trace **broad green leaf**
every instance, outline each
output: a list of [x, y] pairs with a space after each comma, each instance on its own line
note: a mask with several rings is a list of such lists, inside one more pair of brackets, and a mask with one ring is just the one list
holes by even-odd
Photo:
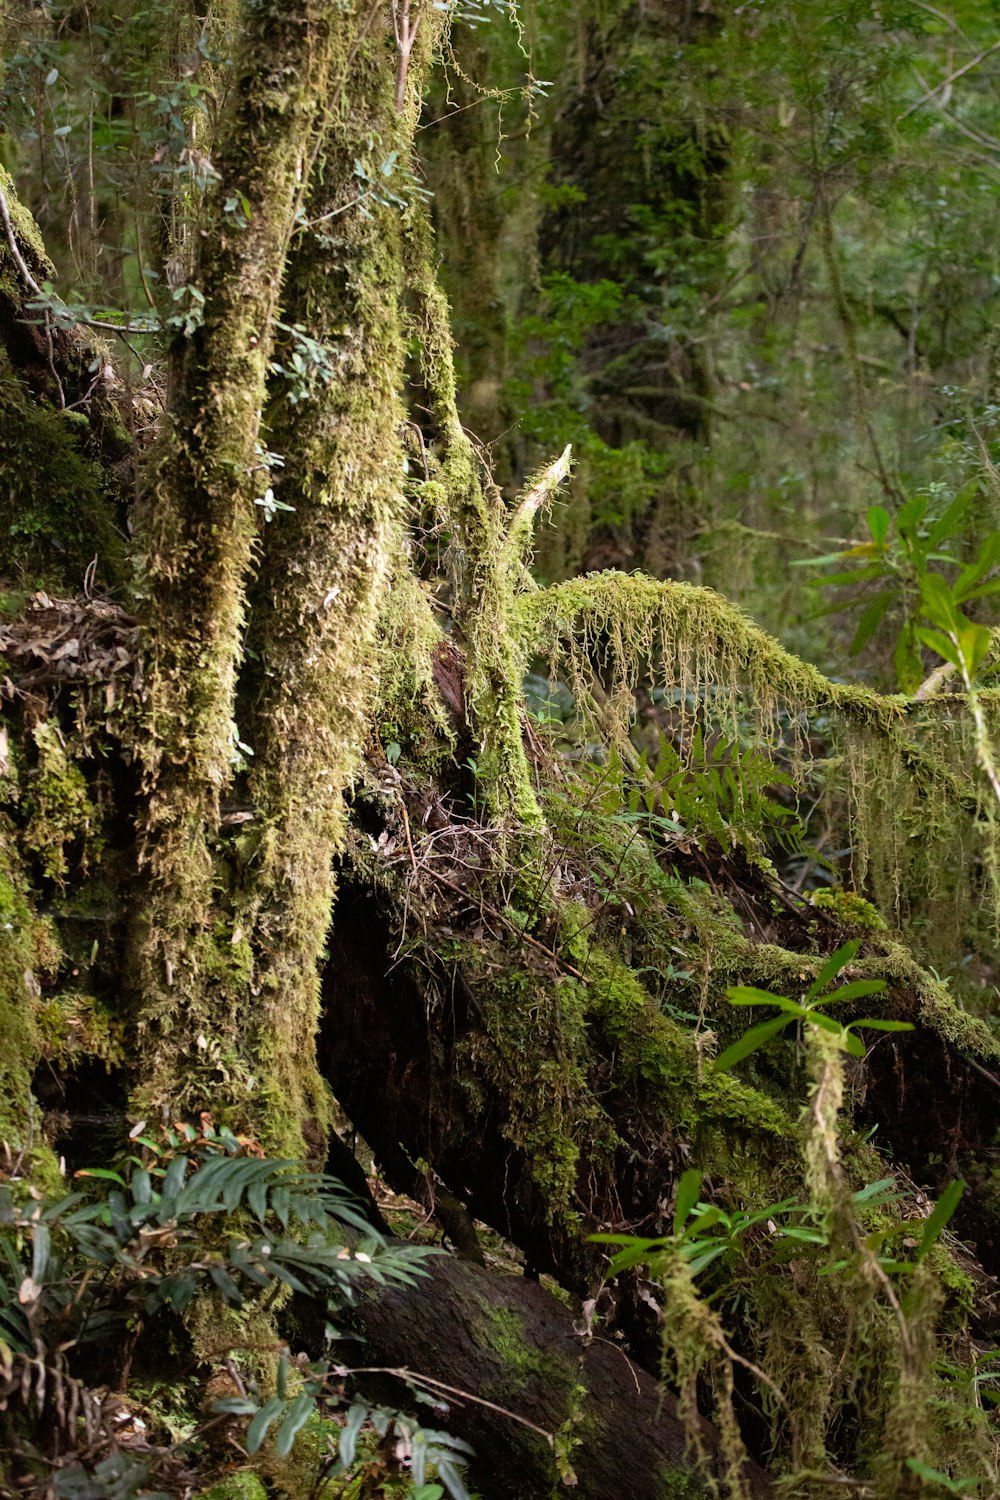
[[875, 543], [880, 547], [884, 547], [887, 539], [890, 518], [887, 510], [882, 505], [876, 505], [869, 508], [867, 512], [867, 522], [870, 533]]
[[956, 532], [961, 521], [967, 512], [975, 487], [964, 486], [955, 497], [942, 514], [930, 527], [926, 538], [928, 546], [933, 548]]
[[148, 1205], [152, 1200], [152, 1185], [149, 1172], [144, 1167], [136, 1167], [131, 1175], [130, 1185], [135, 1205]]
[[848, 1029], [859, 1027], [886, 1032], [906, 1032], [914, 1030], [913, 1024], [900, 1021], [877, 1018], [865, 1018], [849, 1023]]
[[808, 1023], [817, 1028], [839, 1036], [846, 1030], [840, 1022], [818, 1010], [808, 1013]]
[[286, 1457], [292, 1449], [296, 1437], [316, 1408], [316, 1401], [313, 1396], [303, 1392], [294, 1399], [276, 1434], [274, 1447], [276, 1456], [280, 1458]]
[[844, 571], [816, 580], [815, 587], [837, 587], [869, 581], [873, 579], [885, 576], [885, 567], [880, 563], [867, 563], [849, 571]]
[[946, 580], [938, 573], [926, 572], [921, 579], [921, 593], [923, 605], [923, 612], [930, 622], [950, 634], [960, 623], [960, 616], [951, 590]]
[[688, 1261], [688, 1269], [692, 1277], [695, 1277], [711, 1263], [722, 1255], [728, 1248], [725, 1243], [716, 1244], [699, 1248], [696, 1243], [689, 1248], [695, 1252]]
[[814, 557], [792, 560], [789, 566], [806, 567], [814, 567], [825, 566], [841, 560], [845, 554], [841, 551]]
[[172, 1200], [176, 1198], [184, 1184], [188, 1164], [186, 1158], [178, 1155], [170, 1164], [163, 1179], [161, 1187], [161, 1195], [164, 1200]]
[[970, 590], [994, 568], [1000, 563], [1000, 531], [994, 531], [985, 538], [980, 548], [976, 559], [962, 570], [952, 588], [953, 597], [959, 604], [970, 596]]
[[269, 1428], [285, 1408], [286, 1403], [276, 1396], [269, 1399], [260, 1409], [249, 1424], [246, 1441], [247, 1452], [252, 1455], [260, 1449]]
[[970, 623], [962, 626], [958, 636], [959, 646], [969, 678], [973, 676], [992, 646], [992, 636], [990, 630], [980, 625]]
[[357, 1440], [362, 1426], [368, 1414], [368, 1406], [356, 1403], [349, 1408], [344, 1427], [340, 1435], [338, 1447], [338, 1456], [345, 1469], [349, 1470], [355, 1461]]
[[907, 626], [901, 631], [894, 653], [894, 663], [900, 690], [908, 694], [916, 691], [923, 679], [923, 664], [916, 646], [913, 626]]
[[897, 530], [902, 537], [912, 537], [921, 523], [926, 510], [927, 501], [925, 497], [916, 496], [902, 506], [897, 515]]
[[234, 1305], [240, 1305], [244, 1301], [243, 1296], [237, 1284], [229, 1274], [225, 1267], [218, 1265], [213, 1265], [208, 1268], [211, 1279], [227, 1302]]
[[33, 1225], [32, 1235], [33, 1237], [32, 1280], [39, 1284], [43, 1282], [49, 1259], [51, 1240], [50, 1230], [46, 1224], [37, 1222]]
[[451, 1500], [471, 1500], [461, 1474], [457, 1467], [449, 1460], [438, 1456], [436, 1463], [438, 1477], [444, 1485]]
[[676, 1236], [680, 1234], [691, 1212], [698, 1200], [702, 1181], [702, 1174], [697, 1168], [690, 1168], [683, 1173], [677, 1186], [673, 1219], [673, 1231]]
[[818, 1005], [827, 1006], [834, 1003], [840, 1003], [857, 998], [883, 993], [886, 988], [886, 980], [858, 980], [849, 982], [839, 987], [830, 994], [821, 997], [814, 1003]]
[[926, 1220], [915, 1258], [918, 1264], [922, 1262], [944, 1230], [956, 1210], [965, 1190], [965, 1182], [959, 1179], [949, 1184], [942, 1193], [931, 1213]]
[[915, 634], [919, 641], [933, 651], [944, 660], [959, 668], [961, 664], [958, 647], [950, 638], [940, 631], [928, 629], [923, 627], [916, 627]]
[[861, 945], [861, 939], [852, 939], [837, 948], [825, 962], [816, 978], [805, 994], [805, 1000], [808, 1002], [821, 993], [843, 969], [854, 960]]
[[775, 1019], [753, 1027], [715, 1059], [714, 1066], [717, 1071], [726, 1071], [755, 1051], [793, 1022], [794, 1017], [782, 1015]]
[[888, 1177], [869, 1184], [851, 1194], [851, 1201], [859, 1205], [864, 1204], [890, 1190], [895, 1191], [897, 1185], [896, 1178]]

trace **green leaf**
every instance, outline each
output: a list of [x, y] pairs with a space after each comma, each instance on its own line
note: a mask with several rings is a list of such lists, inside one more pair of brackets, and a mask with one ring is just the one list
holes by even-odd
[[977, 485], [963, 487], [938, 519], [933, 523], [928, 532], [926, 540], [928, 547], [934, 548], [947, 538], [955, 534], [961, 521], [966, 514]]
[[861, 939], [852, 939], [840, 946], [826, 961], [813, 983], [806, 992], [805, 999], [808, 1002], [823, 991], [832, 981], [856, 956], [861, 944]]
[[734, 986], [727, 989], [726, 996], [730, 1003], [736, 1006], [749, 1006], [766, 1005], [778, 1008], [799, 1017], [804, 1013], [801, 1005], [785, 996], [778, 995], [754, 987], [744, 986]]
[[908, 694], [916, 691], [923, 679], [923, 663], [916, 647], [914, 628], [908, 624], [901, 632], [894, 653], [894, 662], [898, 683], [901, 691]]
[[926, 510], [927, 501], [925, 497], [916, 496], [902, 506], [897, 515], [897, 529], [900, 535], [910, 537], [915, 533], [921, 522]]
[[915, 1257], [918, 1264], [922, 1262], [940, 1236], [956, 1210], [965, 1190], [965, 1183], [961, 1179], [951, 1182], [941, 1195], [926, 1221]]
[[361, 1428], [368, 1414], [369, 1408], [364, 1404], [355, 1403], [349, 1409], [343, 1430], [340, 1435], [338, 1447], [338, 1456], [344, 1468], [349, 1470], [355, 1461], [357, 1441]]
[[895, 1190], [897, 1185], [895, 1177], [888, 1177], [869, 1184], [851, 1194], [851, 1201], [858, 1205], [862, 1205], [879, 1196], [888, 1190]]
[[867, 522], [870, 533], [874, 541], [880, 546], [884, 546], [887, 540], [890, 517], [888, 511], [882, 505], [876, 505], [869, 508], [867, 512]]
[[970, 591], [1000, 562], [1000, 531], [993, 531], [985, 538], [974, 561], [961, 571], [952, 588], [952, 595], [958, 604], [973, 596]]
[[992, 646], [992, 634], [985, 626], [969, 623], [962, 627], [958, 635], [959, 647], [969, 678], [973, 676]]
[[237, 1284], [223, 1266], [213, 1265], [208, 1268], [211, 1279], [226, 1301], [234, 1305], [240, 1305], [244, 1301], [243, 1296]]
[[285, 1458], [291, 1450], [297, 1435], [316, 1408], [316, 1399], [304, 1391], [294, 1399], [276, 1435], [274, 1446], [276, 1457]]
[[276, 1396], [269, 1399], [260, 1409], [250, 1423], [247, 1431], [246, 1446], [248, 1454], [255, 1454], [263, 1443], [269, 1428], [284, 1409], [286, 1403]]
[[792, 560], [789, 566], [804, 567], [818, 567], [841, 561], [844, 555], [843, 551], [839, 551], [814, 557]]
[[726, 1071], [758, 1049], [790, 1024], [796, 1018], [783, 1015], [754, 1027], [749, 1030], [714, 1060], [714, 1068], [718, 1071]]
[[728, 1248], [725, 1242], [717, 1242], [706, 1246], [695, 1243], [688, 1247], [686, 1257], [688, 1264], [688, 1269], [691, 1276], [695, 1277], [710, 1264], [721, 1256]]
[[687, 1220], [698, 1199], [702, 1181], [702, 1174], [697, 1168], [690, 1168], [683, 1173], [677, 1186], [673, 1219], [673, 1231], [675, 1235], [680, 1235]]
[[887, 1020], [879, 1018], [866, 1018], [849, 1023], [848, 1029], [860, 1027], [886, 1032], [905, 1032], [914, 1030], [913, 1024], [894, 1020]]
[[51, 1240], [49, 1228], [44, 1223], [36, 1222], [33, 1226], [33, 1251], [31, 1276], [33, 1281], [40, 1284], [44, 1278], [49, 1259]]
[[145, 1205], [150, 1203], [152, 1199], [152, 1186], [149, 1172], [144, 1168], [138, 1167], [132, 1172], [130, 1184], [134, 1202], [139, 1205]]
[[838, 587], [861, 583], [885, 576], [886, 568], [880, 563], [865, 562], [854, 569], [842, 571], [815, 581], [815, 587]]
[[450, 1460], [439, 1457], [436, 1465], [439, 1477], [452, 1500], [471, 1500], [460, 1472]]
[[883, 993], [886, 988], [886, 980], [859, 980], [849, 982], [839, 987], [829, 995], [825, 995], [816, 1000], [815, 1004], [825, 1006], [871, 995]]
[[951, 589], [945, 579], [939, 573], [927, 572], [921, 577], [921, 591], [924, 614], [931, 623], [948, 633], [955, 631], [961, 620]]
[[161, 1186], [161, 1195], [163, 1200], [171, 1200], [175, 1199], [183, 1187], [188, 1163], [185, 1157], [179, 1155], [169, 1164]]
[[875, 595], [861, 616], [849, 649], [849, 654], [853, 656], [859, 653], [875, 632], [897, 596], [894, 590], [886, 589]]
[[942, 632], [921, 627], [916, 627], [914, 633], [918, 640], [939, 656], [957, 668], [961, 666], [961, 662], [958, 648], [952, 640]]

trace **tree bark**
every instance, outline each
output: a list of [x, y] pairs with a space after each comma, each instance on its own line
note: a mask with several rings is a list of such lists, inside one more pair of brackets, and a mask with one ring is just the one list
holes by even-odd
[[[719, 1474], [718, 1435], [708, 1422], [700, 1423], [699, 1440], [709, 1458], [704, 1467], [695, 1463], [674, 1399], [618, 1345], [586, 1334], [566, 1307], [536, 1281], [496, 1275], [476, 1266], [443, 1257], [429, 1262], [430, 1275], [413, 1289], [366, 1294], [352, 1315], [366, 1338], [365, 1357], [370, 1365], [403, 1366], [492, 1404], [480, 1405], [443, 1391], [449, 1429], [475, 1447], [469, 1482], [495, 1500], [537, 1500], [565, 1491], [583, 1500], [628, 1496], [628, 1500], [663, 1500], [712, 1494], [704, 1469]], [[747, 1500], [766, 1500], [773, 1492], [765, 1472], [749, 1462], [742, 1473]], [[552, 1440], [494, 1409], [499, 1405], [552, 1436]]]

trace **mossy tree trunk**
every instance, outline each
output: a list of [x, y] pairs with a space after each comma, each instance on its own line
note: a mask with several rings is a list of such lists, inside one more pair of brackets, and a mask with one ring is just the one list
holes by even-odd
[[189, 305], [194, 326], [177, 336], [171, 353], [165, 430], [141, 512], [142, 593], [146, 601], [147, 739], [142, 749], [147, 793], [141, 852], [144, 880], [131, 937], [131, 979], [140, 1039], [139, 1097], [145, 1108], [194, 1100], [198, 1062], [219, 1040], [229, 1046], [236, 1024], [235, 998], [216, 948], [212, 846], [219, 832], [219, 799], [233, 772], [234, 692], [241, 653], [245, 594], [262, 468], [257, 443], [287, 251], [313, 163], [333, 56], [344, 59], [354, 31], [349, 13], [323, 0], [247, 0], [239, 13], [237, 58], [215, 163], [218, 179]]
[[244, 676], [245, 728], [253, 753], [247, 785], [259, 819], [249, 833], [249, 874], [236, 906], [253, 953], [253, 1010], [244, 1017], [248, 1046], [271, 1091], [266, 1130], [270, 1143], [301, 1150], [302, 1123], [323, 1121], [325, 1093], [315, 1067], [314, 1035], [318, 1016], [318, 967], [334, 898], [333, 859], [343, 845], [344, 800], [369, 733], [379, 677], [375, 626], [386, 607], [393, 567], [401, 559], [404, 480], [404, 239], [414, 207], [366, 196], [356, 167], [360, 160], [376, 179], [385, 162], [398, 163], [389, 174], [410, 193], [410, 152], [434, 30], [429, 21], [410, 60], [402, 109], [397, 109], [397, 56], [392, 32], [382, 23], [358, 38], [334, 80], [329, 115], [305, 204], [305, 224], [292, 237], [285, 293], [285, 331], [277, 352], [278, 363], [289, 369], [297, 351], [295, 329], [306, 330], [327, 363], [304, 376], [308, 390], [276, 377], [266, 421], [267, 440], [281, 460], [270, 481], [280, 510], [261, 527], [259, 569], [252, 591], [251, 648]]

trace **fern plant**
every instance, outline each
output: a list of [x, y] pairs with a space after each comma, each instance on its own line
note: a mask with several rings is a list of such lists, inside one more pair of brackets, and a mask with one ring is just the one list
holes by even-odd
[[739, 842], [760, 848], [772, 840], [786, 852], [801, 852], [805, 832], [795, 809], [781, 803], [773, 793], [783, 788], [794, 791], [794, 781], [761, 750], [742, 745], [719, 734], [708, 734], [698, 725], [686, 750], [679, 750], [661, 731], [655, 763], [642, 754], [628, 794], [628, 816], [635, 821], [647, 821], [664, 829], [692, 834], [702, 842], [707, 836], [725, 848]]
[[[213, 1297], [233, 1308], [255, 1295], [271, 1298], [283, 1288], [322, 1299], [330, 1310], [351, 1301], [360, 1280], [406, 1285], [424, 1273], [432, 1248], [390, 1245], [371, 1229], [358, 1204], [338, 1180], [289, 1161], [264, 1159], [253, 1141], [216, 1128], [204, 1116], [201, 1132], [181, 1125], [158, 1141], [133, 1132], [132, 1153], [121, 1171], [99, 1168], [77, 1173], [77, 1188], [57, 1198], [19, 1198], [11, 1187], [0, 1187], [0, 1451], [21, 1452], [17, 1412], [31, 1413], [30, 1430], [51, 1432], [56, 1451], [74, 1453], [81, 1415], [88, 1434], [86, 1463], [61, 1461], [36, 1491], [76, 1500], [158, 1494], [148, 1486], [176, 1457], [175, 1449], [157, 1449], [139, 1457], [122, 1451], [98, 1389], [127, 1362], [150, 1321], [158, 1315], [183, 1313], [196, 1297]], [[279, 1414], [278, 1445], [285, 1453], [321, 1403], [310, 1392], [315, 1370], [290, 1395], [283, 1389], [268, 1402], [247, 1403], [252, 1452]], [[443, 1454], [442, 1479], [461, 1459], [461, 1446], [422, 1435], [422, 1454]], [[346, 1403], [342, 1378], [323, 1400], [325, 1410]], [[24, 1454], [36, 1468], [53, 1460], [33, 1448]], [[449, 1490], [454, 1500], [464, 1500], [460, 1479]]]
[[[204, 1158], [178, 1154], [165, 1164], [133, 1164], [128, 1177], [100, 1168], [84, 1174], [100, 1189], [95, 1197], [76, 1190], [60, 1198], [19, 1204], [8, 1187], [0, 1188], [0, 1336], [9, 1352], [30, 1356], [55, 1327], [64, 1348], [102, 1336], [128, 1321], [148, 1317], [164, 1306], [181, 1313], [199, 1292], [215, 1292], [229, 1305], [240, 1306], [251, 1287], [278, 1288], [348, 1300], [358, 1279], [411, 1283], [429, 1249], [390, 1247], [374, 1235], [356, 1202], [336, 1179], [308, 1171], [294, 1162], [224, 1154]], [[238, 1213], [242, 1232], [230, 1235], [227, 1246], [209, 1250], [205, 1244], [205, 1221]], [[363, 1239], [362, 1248], [354, 1252], [344, 1245], [344, 1229]]]

